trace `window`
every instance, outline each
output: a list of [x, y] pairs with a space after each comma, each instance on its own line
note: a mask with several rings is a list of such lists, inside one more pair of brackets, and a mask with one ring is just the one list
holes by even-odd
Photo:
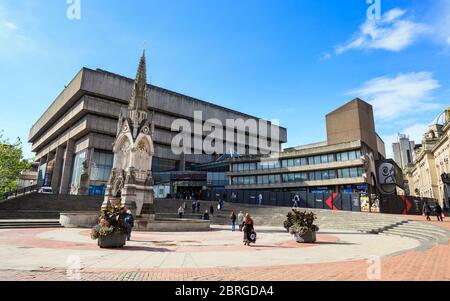
[[351, 168], [350, 171], [350, 176], [351, 178], [355, 178], [358, 177], [358, 169], [356, 168]]
[[309, 172], [309, 180], [311, 181], [315, 181], [316, 177], [315, 179], [315, 173], [313, 172]]
[[294, 160], [293, 159], [289, 159], [288, 162], [288, 167], [293, 167], [294, 165]]
[[289, 174], [288, 175], [288, 182], [294, 182], [295, 180], [295, 174], [291, 174], [293, 173]]
[[300, 161], [300, 165], [303, 166], [308, 165], [308, 161], [307, 158], [301, 158]]
[[329, 154], [328, 157], [328, 162], [331, 162], [329, 163], [334, 162], [335, 162], [335, 159], [334, 154]]
[[113, 164], [114, 155], [111, 153], [103, 152], [99, 152], [95, 151], [93, 161], [91, 173], [91, 180], [96, 181], [98, 181], [107, 182], [109, 179]]
[[348, 153], [347, 152], [343, 152], [342, 154], [341, 152], [341, 161], [348, 161], [349, 159]]
[[275, 175], [270, 175], [269, 178], [269, 184], [274, 184], [275, 182]]
[[350, 178], [350, 170], [347, 168], [343, 169], [340, 169], [339, 172], [339, 178]]
[[327, 171], [322, 171], [322, 179], [324, 180], [328, 180], [329, 178], [329, 172]]
[[337, 177], [336, 170], [330, 170], [329, 173], [329, 179], [336, 179]]
[[349, 160], [356, 160], [358, 158], [357, 153], [356, 151], [352, 151], [350, 152], [349, 153]]
[[316, 171], [315, 174], [315, 180], [318, 181], [318, 180], [322, 180], [322, 172], [320, 171]]
[[328, 159], [328, 155], [322, 155], [321, 158], [321, 163], [328, 163], [329, 162]]
[[314, 156], [314, 164], [321, 164], [321, 157], [319, 156]]
[[302, 164], [301, 163], [301, 159], [295, 159], [294, 162], [294, 166], [301, 166]]

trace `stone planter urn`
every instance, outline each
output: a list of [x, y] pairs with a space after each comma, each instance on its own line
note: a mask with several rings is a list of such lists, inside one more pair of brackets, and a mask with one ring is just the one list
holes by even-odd
[[317, 239], [316, 238], [316, 233], [318, 232], [313, 231], [309, 231], [304, 234], [300, 235], [302, 234], [298, 233], [294, 234], [294, 238], [297, 243], [315, 243]]
[[117, 233], [112, 235], [104, 236], [100, 236], [98, 239], [98, 246], [101, 248], [121, 248], [125, 246], [127, 237], [126, 234]]

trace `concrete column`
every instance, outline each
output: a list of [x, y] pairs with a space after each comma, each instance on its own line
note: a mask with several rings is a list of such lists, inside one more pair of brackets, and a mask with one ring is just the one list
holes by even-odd
[[51, 185], [51, 182], [54, 169], [54, 164], [55, 154], [54, 152], [50, 152], [47, 156], [47, 166], [45, 174], [45, 178], [47, 178], [47, 181], [44, 181], [44, 185]]
[[64, 162], [63, 166], [61, 179], [60, 194], [68, 194], [69, 192], [69, 188], [71, 177], [73, 161], [74, 149], [75, 141], [71, 139], [72, 140], [68, 140], [64, 156]]
[[59, 186], [62, 168], [63, 156], [64, 155], [63, 151], [63, 147], [59, 146], [56, 150], [52, 175], [51, 183], [52, 189], [54, 193], [59, 193], [60, 191]]

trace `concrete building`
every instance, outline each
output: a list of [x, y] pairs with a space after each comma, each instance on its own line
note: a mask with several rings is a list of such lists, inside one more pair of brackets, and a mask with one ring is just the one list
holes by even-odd
[[[127, 107], [134, 80], [99, 69], [95, 70], [82, 68], [31, 128], [29, 135], [29, 140], [40, 164], [39, 171], [39, 184], [52, 186], [54, 192], [65, 194], [78, 194], [80, 179], [83, 169], [83, 162], [89, 161], [89, 194], [102, 194], [111, 172], [113, 161], [112, 150], [117, 131], [118, 118], [122, 109]], [[158, 87], [148, 85], [149, 100], [148, 109], [153, 114], [154, 128], [153, 136], [155, 152], [152, 165], [155, 178], [158, 172], [179, 171], [188, 170], [197, 165], [213, 162], [222, 154], [206, 155], [208, 154], [176, 155], [171, 151], [171, 141], [177, 133], [170, 130], [174, 120], [181, 118], [193, 123], [194, 119], [194, 111], [201, 111], [204, 120], [215, 118], [225, 123], [226, 119], [252, 119], [259, 120], [259, 118], [242, 113]], [[287, 133], [285, 128], [270, 125], [278, 131], [280, 146], [287, 141]], [[272, 140], [269, 133], [267, 139]]]
[[22, 171], [19, 178], [17, 182], [17, 186], [19, 189], [24, 188], [35, 185], [37, 184], [38, 176], [38, 172], [39, 164], [35, 161], [32, 165], [31, 169], [27, 171]]
[[288, 149], [281, 152], [277, 158], [266, 158], [258, 156], [249, 156], [233, 159], [229, 173], [230, 181], [229, 189], [237, 189], [308, 192], [327, 193], [339, 192], [348, 193], [364, 192], [369, 194], [377, 189], [378, 184], [377, 171], [377, 163], [385, 160], [385, 148], [384, 143], [375, 130], [375, 126], [372, 106], [360, 99], [354, 99], [326, 116], [327, 130], [327, 141]]
[[403, 134], [399, 134], [398, 137], [398, 141], [392, 144], [392, 148], [395, 162], [403, 169], [405, 169], [408, 165], [413, 163], [414, 159], [414, 156], [415, 142], [410, 140], [408, 136]]
[[409, 185], [410, 193], [416, 196], [437, 199], [441, 205], [445, 204], [447, 208], [449, 207], [450, 191], [450, 167], [449, 163], [450, 157], [450, 142], [449, 138], [450, 134], [450, 107], [437, 117], [429, 127], [428, 132], [424, 134], [421, 146], [416, 148], [414, 162], [407, 168], [406, 173]]

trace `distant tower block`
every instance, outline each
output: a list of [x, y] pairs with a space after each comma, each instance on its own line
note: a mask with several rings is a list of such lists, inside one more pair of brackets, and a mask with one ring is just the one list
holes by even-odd
[[143, 51], [131, 96], [128, 109], [121, 112], [118, 123], [116, 140], [113, 148], [114, 156], [113, 168], [109, 179], [102, 209], [105, 209], [111, 206], [123, 205], [132, 211], [134, 215], [142, 219], [151, 220], [155, 220], [153, 182], [152, 173], [152, 158], [154, 153], [153, 138], [153, 118], [148, 110], [148, 98], [146, 68], [145, 50]]

